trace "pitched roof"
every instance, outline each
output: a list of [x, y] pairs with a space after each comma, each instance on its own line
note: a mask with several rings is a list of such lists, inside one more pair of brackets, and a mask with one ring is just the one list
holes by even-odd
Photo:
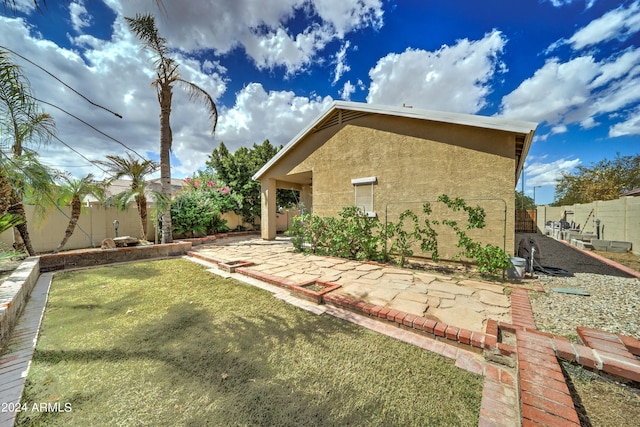
[[334, 101], [330, 107], [318, 116], [288, 143], [268, 162], [253, 176], [253, 180], [259, 180], [268, 169], [284, 156], [307, 135], [321, 129], [346, 121], [344, 117], [352, 119], [368, 114], [378, 114], [440, 122], [510, 132], [521, 135], [517, 138], [516, 155], [517, 159], [516, 176], [516, 182], [522, 170], [526, 156], [530, 147], [537, 123], [531, 122], [494, 117], [428, 110], [402, 106], [398, 107], [375, 104], [340, 101]]
[[624, 196], [640, 196], [640, 187], [633, 189], [621, 195]]

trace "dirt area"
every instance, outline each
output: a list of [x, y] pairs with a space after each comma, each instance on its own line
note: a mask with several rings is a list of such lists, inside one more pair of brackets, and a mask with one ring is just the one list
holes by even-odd
[[595, 253], [603, 257], [607, 258], [625, 266], [640, 272], [640, 257], [633, 254], [629, 252], [625, 253], [604, 252], [600, 251], [592, 251]]
[[579, 366], [563, 362], [562, 365], [568, 385], [574, 397], [574, 401], [582, 426], [603, 427], [615, 426], [620, 427], [636, 427], [640, 418], [640, 389], [605, 376], [596, 374]]

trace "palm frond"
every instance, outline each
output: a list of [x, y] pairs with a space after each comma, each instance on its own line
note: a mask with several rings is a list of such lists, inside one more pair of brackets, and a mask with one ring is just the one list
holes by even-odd
[[0, 216], [0, 234], [25, 222], [21, 216], [19, 215], [9, 213], [5, 213]]
[[189, 95], [190, 100], [203, 103], [207, 107], [209, 114], [209, 119], [212, 124], [212, 135], [215, 131], [217, 126], [218, 116], [217, 106], [212, 98], [204, 89], [193, 83], [180, 78], [175, 81], [186, 89]]

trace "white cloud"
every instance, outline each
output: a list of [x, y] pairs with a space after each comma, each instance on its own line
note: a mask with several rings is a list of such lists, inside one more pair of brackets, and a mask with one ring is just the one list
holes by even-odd
[[569, 110], [583, 104], [589, 99], [590, 92], [588, 86], [598, 73], [598, 67], [592, 57], [579, 57], [562, 64], [557, 58], [551, 59], [530, 78], [522, 82], [518, 88], [502, 98], [501, 114], [510, 118], [523, 119], [540, 122], [546, 121], [551, 124], [559, 124]]
[[[270, 0], [267, 7], [263, 1], [247, 0], [224, 0], [213, 2], [168, 2], [164, 2], [164, 14], [158, 12], [155, 0], [125, 1], [105, 0], [111, 8], [125, 16], [133, 17], [137, 13], [152, 12], [159, 16], [157, 21], [160, 32], [177, 47], [186, 51], [210, 49], [221, 55], [241, 46], [259, 68], [269, 68], [283, 66], [289, 75], [304, 70], [313, 60], [318, 60], [322, 51], [330, 41], [343, 40], [348, 33], [365, 27], [380, 28], [383, 23], [383, 6], [381, 0]], [[306, 27], [294, 30], [288, 27], [290, 20], [297, 14], [304, 14], [308, 22]]]
[[284, 28], [279, 28], [268, 34], [253, 33], [245, 36], [243, 40], [244, 47], [248, 55], [252, 58], [259, 69], [270, 69], [280, 66], [286, 67], [286, 72], [290, 75], [303, 70], [310, 64], [317, 52], [323, 49], [333, 36], [327, 27], [315, 25], [303, 33], [297, 34], [294, 39]]
[[553, 126], [565, 126], [576, 122], [586, 129], [598, 126], [598, 117], [621, 110], [637, 104], [640, 100], [640, 49], [630, 48], [623, 52], [604, 59], [597, 63], [592, 56], [581, 56], [562, 63], [556, 57], [551, 59], [531, 77], [522, 82], [519, 87], [502, 99], [501, 114], [508, 117], [544, 122]]
[[[583, 1], [581, 0], [547, 0], [555, 7], [561, 7], [563, 6], [572, 4], [578, 1]], [[585, 3], [585, 8], [588, 9], [592, 7], [595, 3], [598, 0], [586, 0]]]
[[317, 14], [321, 17], [323, 21], [331, 23], [335, 30], [338, 38], [342, 39], [346, 34], [354, 30], [366, 27], [380, 28], [383, 24], [383, 16], [382, 1], [378, 0], [317, 0], [313, 2], [313, 6]]
[[[36, 10], [36, 5], [33, 0], [8, 0], [7, 8], [10, 10], [14, 10], [18, 12], [22, 12], [28, 14]], [[43, 7], [43, 2], [38, 2], [41, 8]]]
[[83, 28], [90, 26], [92, 21], [92, 17], [88, 13], [84, 5], [83, 1], [78, 1], [70, 3], [69, 8], [71, 18], [72, 26], [76, 32], [81, 32]]
[[565, 125], [557, 125], [559, 126], [555, 126], [551, 129], [551, 133], [553, 134], [557, 134], [566, 133], [568, 129], [567, 128]]
[[345, 83], [342, 90], [340, 91], [340, 95], [343, 100], [349, 101], [352, 94], [356, 92], [356, 87], [352, 84], [350, 80], [346, 82]]
[[610, 11], [599, 18], [592, 21], [587, 25], [576, 32], [573, 36], [568, 39], [562, 39], [555, 42], [548, 48], [548, 52], [564, 44], [569, 44], [574, 50], [578, 50], [595, 45], [599, 43], [615, 39], [623, 40], [627, 39], [640, 30], [640, 2], [635, 1], [626, 8], [622, 5], [616, 9]]
[[392, 105], [410, 104], [416, 107], [468, 113], [476, 113], [487, 104], [486, 97], [491, 92], [490, 81], [496, 74], [505, 70], [504, 64], [498, 59], [507, 41], [500, 31], [494, 30], [481, 40], [471, 41], [467, 39], [460, 40], [453, 46], [444, 46], [433, 52], [416, 49], [408, 49], [400, 54], [390, 54], [380, 59], [374, 68], [369, 73], [371, 80], [367, 101], [371, 103], [380, 103]]
[[525, 166], [525, 175], [527, 178], [527, 185], [531, 187], [536, 186], [556, 185], [556, 180], [561, 177], [563, 172], [568, 173], [581, 163], [580, 158], [571, 160], [562, 158], [551, 162], [545, 163], [534, 158], [532, 163], [527, 162]]
[[339, 51], [335, 54], [335, 62], [336, 66], [335, 71], [335, 75], [332, 84], [336, 84], [341, 78], [344, 73], [350, 71], [350, 67], [346, 61], [346, 57], [347, 51], [350, 46], [350, 42], [346, 41], [341, 47]]
[[640, 106], [633, 111], [625, 121], [616, 124], [610, 128], [609, 135], [611, 137], [617, 137], [629, 135], [640, 135]]
[[[231, 151], [241, 146], [249, 146], [267, 139], [274, 145], [284, 145], [333, 102], [332, 97], [310, 97], [296, 96], [292, 91], [266, 91], [261, 83], [250, 83], [236, 94], [235, 106], [223, 110], [216, 135], [216, 140], [223, 141]], [[195, 165], [203, 162], [194, 156]], [[207, 150], [210, 155], [212, 147]]]

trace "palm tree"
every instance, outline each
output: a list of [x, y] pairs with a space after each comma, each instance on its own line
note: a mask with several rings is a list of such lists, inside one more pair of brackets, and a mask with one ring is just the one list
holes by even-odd
[[53, 200], [53, 171], [39, 162], [37, 153], [28, 150], [19, 157], [9, 157], [3, 154], [0, 159], [0, 167], [6, 173], [7, 181], [12, 189], [6, 212], [20, 216], [24, 222], [16, 226], [18, 233], [17, 237], [23, 239], [21, 244], [17, 238], [13, 248], [17, 250], [26, 250], [31, 257], [36, 254], [31, 242], [27, 227], [27, 220], [23, 201], [27, 195], [29, 203], [35, 205], [37, 215], [44, 215], [46, 205], [51, 204]]
[[[1, 141], [3, 150], [0, 162], [1, 171], [0, 176], [0, 205], [7, 208], [7, 212], [20, 215], [25, 222], [16, 228], [30, 256], [35, 254], [29, 236], [23, 202], [24, 191], [31, 189], [23, 185], [34, 184], [33, 190], [42, 191], [34, 195], [41, 200], [46, 200], [51, 193], [53, 182], [49, 170], [40, 164], [34, 152], [25, 153], [25, 144], [47, 143], [54, 134], [55, 124], [51, 116], [42, 112], [33, 97], [27, 80], [18, 66], [12, 62], [8, 51], [0, 48], [0, 133], [5, 139]], [[11, 154], [6, 153], [5, 148], [11, 146]], [[29, 170], [37, 175], [27, 176]], [[24, 176], [16, 173], [16, 167]], [[8, 207], [6, 196], [10, 195]]]
[[71, 215], [64, 237], [53, 253], [58, 253], [64, 247], [68, 240], [72, 235], [75, 229], [82, 210], [82, 199], [86, 196], [91, 194], [101, 198], [104, 193], [104, 186], [95, 180], [93, 175], [89, 174], [79, 179], [74, 178], [65, 174], [59, 177], [62, 185], [58, 187], [59, 194], [58, 200], [58, 204], [63, 206], [70, 203], [71, 207]]
[[[138, 15], [134, 18], [125, 18], [130, 28], [143, 43], [143, 47], [154, 55], [154, 64], [157, 77], [151, 84], [156, 90], [160, 107], [160, 173], [162, 194], [170, 200], [171, 188], [171, 177], [170, 154], [172, 143], [172, 133], [170, 125], [170, 116], [172, 104], [173, 86], [177, 84], [187, 90], [192, 100], [200, 101], [208, 108], [210, 120], [212, 124], [212, 135], [215, 131], [218, 117], [216, 104], [206, 91], [195, 84], [182, 79], [178, 71], [179, 64], [173, 58], [169, 58], [170, 50], [166, 40], [159, 35], [153, 15]], [[172, 226], [170, 208], [162, 213], [162, 243], [172, 243]]]
[[112, 180], [128, 177], [132, 181], [129, 189], [118, 194], [114, 198], [117, 207], [122, 210], [126, 209], [129, 202], [133, 197], [136, 204], [140, 218], [141, 234], [141, 240], [146, 240], [146, 232], [148, 219], [147, 204], [147, 199], [145, 193], [146, 185], [145, 176], [157, 171], [159, 166], [156, 162], [149, 160], [140, 161], [134, 158], [131, 154], [127, 154], [127, 158], [116, 156], [106, 156], [107, 161], [96, 161], [97, 164], [107, 167], [108, 171], [112, 176]]

